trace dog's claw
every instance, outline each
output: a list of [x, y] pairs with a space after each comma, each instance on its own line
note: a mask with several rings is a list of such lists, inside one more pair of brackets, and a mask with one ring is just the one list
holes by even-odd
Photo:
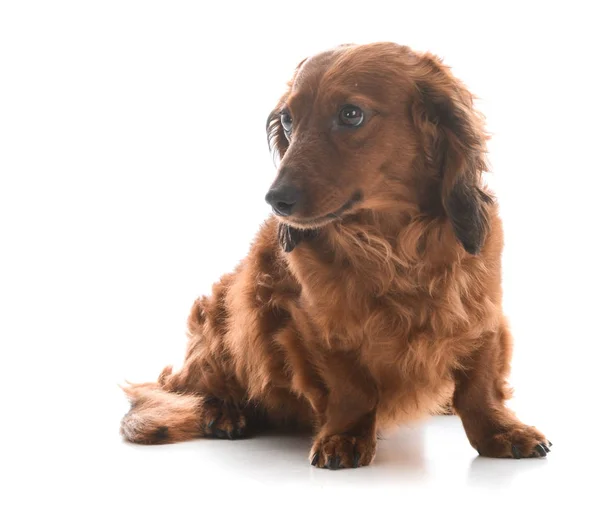
[[227, 436], [226, 432], [222, 430], [218, 429], [217, 428], [214, 432], [214, 436], [221, 439], [226, 438]]
[[512, 446], [512, 452], [513, 458], [517, 459], [521, 459], [522, 457], [520, 449], [517, 446], [513, 445]]
[[314, 454], [313, 457], [311, 461], [311, 465], [314, 466], [318, 463], [319, 459], [319, 454], [318, 452]]
[[355, 452], [353, 460], [353, 468], [357, 468], [359, 465], [360, 457], [360, 453], [356, 452]]
[[553, 445], [551, 441], [548, 441], [549, 448], [550, 447], [554, 446]]
[[330, 458], [327, 464], [327, 468], [332, 470], [336, 470], [339, 469], [340, 465], [340, 457], [336, 455]]
[[550, 448], [545, 444], [541, 443], [543, 444], [541, 444], [547, 454], [548, 453], [550, 452]]
[[535, 449], [539, 454], [539, 456], [544, 457], [546, 457], [547, 453], [545, 449], [542, 444], [537, 444], [539, 445], [536, 445]]

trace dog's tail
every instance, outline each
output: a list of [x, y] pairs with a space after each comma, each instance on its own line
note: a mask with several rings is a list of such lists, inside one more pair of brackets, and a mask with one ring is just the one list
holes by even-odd
[[202, 410], [202, 397], [193, 395], [173, 393], [162, 389], [160, 383], [129, 384], [121, 387], [131, 402], [131, 409], [123, 418], [121, 424], [121, 435], [130, 442], [142, 444], [160, 444], [178, 442], [188, 440], [202, 436], [201, 428]]

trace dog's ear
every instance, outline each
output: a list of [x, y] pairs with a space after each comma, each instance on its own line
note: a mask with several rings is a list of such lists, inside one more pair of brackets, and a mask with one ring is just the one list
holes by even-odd
[[286, 92], [281, 98], [278, 103], [268, 116], [266, 126], [267, 135], [270, 151], [281, 160], [285, 154], [289, 146], [289, 141], [281, 123], [281, 113], [284, 108], [288, 97], [296, 77], [301, 67], [307, 59], [305, 57], [298, 65], [295, 70], [293, 77], [288, 83], [288, 87]]
[[487, 136], [485, 132], [483, 118], [473, 107], [472, 95], [438, 58], [429, 53], [419, 57], [415, 70], [416, 95], [413, 105], [413, 116], [415, 127], [422, 134], [427, 164], [434, 169], [434, 176], [441, 179], [441, 183], [434, 186], [441, 189], [441, 204], [452, 225], [456, 236], [468, 253], [475, 254], [480, 252], [489, 228], [489, 205], [493, 199], [482, 186], [482, 173], [487, 169], [485, 156]]
[[284, 96], [268, 116], [266, 127], [268, 141], [270, 150], [278, 159], [276, 160], [281, 160], [285, 154], [289, 145], [285, 132], [281, 123], [281, 112], [286, 96]]
[[280, 223], [278, 227], [278, 236], [279, 244], [286, 253], [292, 252], [296, 247], [299, 244], [303, 241], [314, 239], [318, 235], [319, 231], [317, 229], [303, 230], [297, 229], [286, 224]]

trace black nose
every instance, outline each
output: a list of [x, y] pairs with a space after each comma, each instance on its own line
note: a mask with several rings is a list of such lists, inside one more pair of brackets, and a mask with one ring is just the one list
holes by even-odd
[[300, 198], [300, 192], [296, 187], [288, 185], [276, 187], [270, 189], [265, 198], [267, 202], [271, 205], [274, 212], [280, 216], [289, 216], [292, 214], [298, 203]]

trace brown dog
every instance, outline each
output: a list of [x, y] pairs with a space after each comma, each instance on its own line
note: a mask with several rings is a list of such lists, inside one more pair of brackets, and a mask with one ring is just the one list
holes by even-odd
[[501, 287], [502, 229], [495, 202], [480, 181], [485, 163], [486, 137], [481, 116], [474, 109], [470, 93], [434, 55], [417, 53], [396, 44], [382, 43], [362, 46], [346, 45], [307, 59], [299, 65], [287, 91], [267, 121], [269, 140], [281, 159], [278, 175], [266, 197], [275, 214], [262, 226], [245, 261], [213, 287], [213, 295], [197, 300], [189, 317], [189, 343], [183, 369], [174, 373], [168, 366], [156, 382], [125, 387], [133, 406], [122, 422], [122, 436], [135, 443], [167, 443], [199, 437], [237, 438], [268, 425], [312, 426], [316, 433], [310, 457], [313, 465], [332, 469], [368, 465], [376, 454], [376, 430], [431, 414], [451, 401], [473, 446], [484, 457], [545, 457], [551, 445], [539, 431], [520, 422], [503, 404], [510, 392], [506, 384], [511, 354], [511, 336], [502, 312]]

